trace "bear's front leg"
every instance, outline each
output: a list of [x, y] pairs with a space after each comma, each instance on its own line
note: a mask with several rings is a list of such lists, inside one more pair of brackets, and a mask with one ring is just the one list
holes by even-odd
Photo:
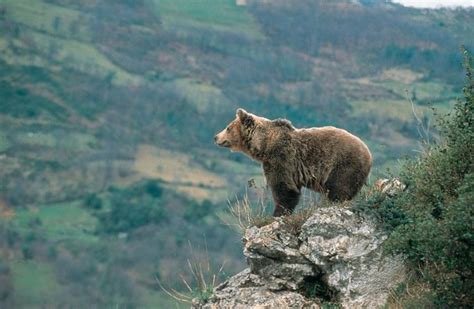
[[273, 216], [277, 217], [291, 214], [298, 203], [300, 195], [300, 189], [293, 189], [288, 185], [282, 182], [270, 186], [275, 205]]

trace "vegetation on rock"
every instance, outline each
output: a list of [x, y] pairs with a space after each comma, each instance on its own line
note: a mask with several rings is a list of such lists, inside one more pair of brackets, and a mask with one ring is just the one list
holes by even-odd
[[473, 285], [474, 281], [474, 236], [473, 232], [474, 220], [474, 147], [474, 85], [472, 59], [468, 51], [464, 51], [466, 75], [466, 83], [463, 89], [464, 98], [458, 99], [451, 113], [438, 119], [439, 142], [427, 145], [422, 154], [417, 158], [406, 161], [401, 169], [400, 180], [407, 185], [407, 189], [391, 198], [377, 192], [371, 195], [364, 201], [359, 201], [355, 208], [365, 210], [377, 215], [385, 229], [391, 234], [386, 245], [387, 252], [404, 255], [414, 274], [409, 283], [420, 288], [417, 293], [411, 292], [412, 296], [407, 296], [407, 284], [403, 285], [397, 293], [402, 302], [398, 305], [421, 304], [438, 307], [468, 307], [474, 303]]
[[429, 282], [432, 289], [432, 297], [435, 305], [453, 307], [474, 305], [474, 235], [473, 230], [474, 222], [474, 85], [472, 58], [465, 50], [466, 85], [463, 90], [464, 98], [458, 100], [451, 115], [441, 118], [439, 125], [441, 141], [434, 145], [429, 145], [422, 156], [405, 164], [401, 178], [409, 188], [395, 202], [395, 207], [403, 211], [406, 218], [403, 223], [396, 226], [389, 239], [388, 250], [395, 253], [403, 253], [418, 272], [420, 279]]

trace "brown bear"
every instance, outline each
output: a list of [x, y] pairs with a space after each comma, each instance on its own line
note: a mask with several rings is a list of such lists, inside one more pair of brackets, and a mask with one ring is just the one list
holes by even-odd
[[215, 143], [220, 146], [229, 148], [233, 151], [241, 151], [262, 164], [264, 173], [267, 183], [270, 187], [275, 204], [274, 216], [290, 214], [298, 203], [302, 186], [326, 195], [332, 201], [342, 201], [352, 199], [359, 191], [366, 181], [370, 171], [372, 162], [372, 157], [367, 145], [357, 137], [342, 129], [336, 128], [332, 126], [297, 129], [286, 119], [271, 120], [251, 114], [242, 109], [238, 109], [236, 113], [236, 119], [214, 137]]

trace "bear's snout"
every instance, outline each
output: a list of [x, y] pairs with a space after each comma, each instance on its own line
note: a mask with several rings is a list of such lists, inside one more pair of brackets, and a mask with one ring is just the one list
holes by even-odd
[[222, 142], [222, 137], [218, 136], [220, 135], [218, 134], [214, 136], [214, 140], [215, 144], [221, 146], [221, 145], [223, 141]]
[[223, 136], [222, 137], [222, 132], [214, 136], [214, 141], [216, 145], [223, 147], [230, 147], [231, 143]]

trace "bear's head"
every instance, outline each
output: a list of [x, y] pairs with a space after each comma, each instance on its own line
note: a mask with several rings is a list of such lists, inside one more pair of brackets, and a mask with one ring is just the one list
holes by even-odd
[[236, 112], [236, 118], [223, 130], [214, 137], [215, 142], [218, 146], [230, 148], [231, 151], [241, 151], [255, 159], [259, 160], [263, 155], [267, 147], [272, 144], [272, 140], [276, 139], [279, 133], [288, 129], [292, 130], [294, 129], [289, 121], [285, 120], [279, 119], [273, 121], [266, 118], [257, 116], [239, 108]]

